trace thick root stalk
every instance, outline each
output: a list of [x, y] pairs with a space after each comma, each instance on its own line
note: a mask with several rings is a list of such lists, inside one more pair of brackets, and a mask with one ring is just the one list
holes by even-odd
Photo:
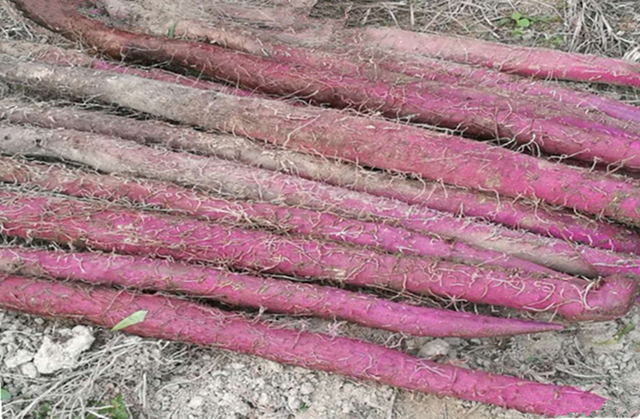
[[330, 213], [264, 203], [220, 199], [191, 189], [177, 187], [166, 183], [108, 176], [60, 167], [30, 163], [21, 163], [15, 159], [0, 157], [0, 181], [29, 187], [34, 186], [46, 190], [82, 198], [98, 198], [160, 208], [217, 222], [251, 228], [259, 227], [285, 234], [316, 237], [342, 242], [353, 245], [374, 247], [390, 252], [417, 256], [436, 257], [478, 266], [492, 265], [529, 272], [560, 275], [555, 271], [530, 262], [500, 253], [470, 246], [462, 242], [441, 239], [434, 235], [425, 235], [383, 223], [345, 219]]
[[172, 126], [158, 121], [141, 121], [95, 112], [84, 111], [79, 109], [27, 105], [13, 101], [0, 101], [0, 118], [15, 124], [30, 125], [48, 128], [65, 128], [118, 137], [149, 145], [158, 144], [171, 149], [190, 151], [202, 155], [214, 156], [293, 175], [379, 196], [395, 199], [414, 205], [422, 205], [435, 210], [466, 216], [477, 217], [514, 228], [608, 250], [625, 253], [640, 254], [640, 241], [637, 234], [622, 226], [557, 208], [553, 209], [539, 203], [525, 202], [455, 187], [437, 182], [409, 179], [405, 177], [363, 169], [355, 165], [279, 148], [269, 147], [239, 136], [198, 132], [189, 128]]
[[195, 297], [217, 300], [236, 306], [264, 309], [272, 312], [346, 320], [365, 326], [418, 336], [485, 337], [542, 332], [562, 329], [561, 325], [556, 324], [499, 318], [441, 309], [422, 307], [393, 302], [362, 293], [356, 293], [331, 287], [233, 273], [221, 269], [148, 258], [91, 252], [79, 253], [0, 247], [0, 271], [15, 274], [81, 281], [95, 285], [188, 294]]
[[[80, 68], [59, 68], [36, 63], [23, 63], [5, 57], [0, 66], [0, 79], [14, 83], [19, 83], [43, 90], [62, 91], [69, 96], [81, 98], [89, 96], [188, 124], [247, 136], [297, 150], [360, 163], [364, 165], [420, 175], [427, 179], [438, 180], [454, 185], [495, 192], [504, 196], [532, 198], [594, 214], [603, 215], [622, 222], [640, 225], [640, 185], [634, 181], [550, 162], [470, 140], [433, 133], [422, 129], [359, 116], [350, 116], [340, 111], [293, 106], [279, 101], [238, 97], [124, 75], [116, 75]], [[152, 88], [155, 100], [145, 100]]]
[[64, 159], [87, 165], [101, 171], [126, 174], [136, 177], [149, 177], [202, 188], [236, 198], [263, 201], [331, 212], [353, 218], [364, 220], [371, 216], [410, 230], [458, 240], [465, 243], [518, 257], [558, 271], [593, 277], [617, 274], [640, 274], [640, 263], [638, 258], [542, 237], [468, 219], [462, 219], [417, 206], [410, 206], [398, 201], [382, 198], [292, 176], [249, 167], [218, 159], [154, 149], [123, 140], [68, 130], [46, 130], [8, 126], [0, 128], [0, 149], [3, 153]]
[[552, 416], [574, 413], [588, 414], [601, 408], [606, 399], [575, 388], [536, 383], [516, 378], [440, 364], [416, 358], [395, 350], [358, 340], [274, 327], [262, 322], [183, 300], [156, 295], [145, 295], [96, 287], [89, 287], [32, 279], [11, 275], [0, 276], [0, 308], [46, 317], [64, 318], [110, 328], [137, 311], [147, 311], [144, 321], [125, 328], [124, 332], [143, 336], [185, 342], [255, 355], [281, 363], [335, 373], [358, 379], [370, 380], [410, 390], [495, 404], [499, 406]]
[[381, 48], [415, 53], [465, 64], [476, 65], [514, 74], [543, 79], [551, 78], [565, 80], [632, 86], [640, 89], [640, 65], [620, 60], [589, 55], [578, 54], [539, 48], [532, 48], [495, 43], [476, 39], [410, 32], [393, 28], [361, 28], [358, 32], [367, 44]]
[[269, 94], [307, 98], [321, 104], [379, 112], [391, 118], [400, 117], [423, 123], [464, 130], [467, 134], [488, 138], [510, 139], [525, 144], [534, 143], [547, 153], [589, 161], [599, 161], [640, 170], [640, 136], [596, 123], [571, 110], [566, 119], [557, 118], [555, 110], [546, 108], [541, 101], [524, 100], [466, 86], [446, 84], [423, 79], [419, 80], [326, 55], [320, 59], [302, 49], [277, 46], [272, 47], [278, 54], [271, 58], [248, 54], [213, 45], [132, 33], [112, 28], [83, 16], [64, 0], [54, 0], [45, 8], [49, 14], [45, 16], [38, 1], [18, 0], [18, 4], [30, 15], [73, 40], [80, 41], [114, 58], [165, 64], [175, 68], [186, 69], [251, 90]]
[[625, 314], [635, 301], [638, 285], [634, 278], [610, 277], [599, 283], [589, 283], [580, 279], [544, 277], [525, 273], [515, 273], [495, 268], [482, 268], [434, 259], [385, 254], [366, 249], [348, 247], [334, 243], [305, 239], [284, 237], [268, 232], [223, 226], [182, 217], [130, 210], [114, 206], [63, 198], [0, 191], [0, 227], [4, 234], [27, 239], [41, 239], [76, 247], [138, 255], [163, 257], [186, 261], [213, 263], [264, 272], [313, 279], [322, 279], [349, 285], [386, 288], [447, 297], [532, 311], [556, 311], [568, 319], [602, 319], [618, 317]]

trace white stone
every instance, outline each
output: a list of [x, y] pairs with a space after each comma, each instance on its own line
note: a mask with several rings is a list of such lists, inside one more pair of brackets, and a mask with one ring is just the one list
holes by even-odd
[[72, 329], [63, 329], [58, 331], [55, 339], [45, 335], [44, 340], [34, 359], [34, 363], [39, 373], [44, 374], [51, 374], [59, 370], [67, 368], [74, 368], [81, 353], [89, 349], [95, 339], [92, 334], [89, 328], [82, 326], [77, 326]]
[[418, 354], [419, 356], [424, 358], [431, 359], [440, 356], [444, 356], [448, 354], [450, 350], [451, 345], [442, 339], [435, 339], [423, 345]]
[[18, 349], [14, 354], [8, 356], [5, 360], [5, 366], [10, 369], [16, 368], [33, 360], [34, 356], [34, 353], [30, 351], [22, 349]]
[[261, 393], [257, 401], [257, 404], [264, 407], [269, 405], [271, 403], [271, 399], [269, 395], [266, 393]]
[[304, 395], [308, 395], [312, 393], [315, 389], [313, 385], [311, 383], [305, 382], [300, 387], [300, 394]]
[[240, 363], [235, 362], [230, 364], [230, 367], [235, 370], [240, 370], [245, 369], [245, 364], [241, 363]]
[[204, 403], [205, 401], [203, 397], [197, 396], [193, 396], [188, 403], [188, 407], [192, 409], [197, 409], [201, 407]]
[[302, 405], [302, 401], [296, 397], [288, 397], [287, 402], [288, 407], [294, 412], [299, 410]]
[[35, 366], [33, 362], [28, 362], [28, 363], [21, 365], [20, 369], [22, 374], [27, 377], [32, 379], [37, 378], [38, 374], [37, 368]]

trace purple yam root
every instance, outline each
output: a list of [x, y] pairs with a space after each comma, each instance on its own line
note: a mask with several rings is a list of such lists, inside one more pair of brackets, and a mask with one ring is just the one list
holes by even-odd
[[141, 257], [99, 253], [100, 252], [72, 253], [16, 248], [0, 247], [0, 271], [15, 274], [82, 281], [93, 285], [114, 286], [134, 289], [184, 293], [193, 296], [218, 300], [232, 305], [265, 309], [273, 312], [300, 315], [310, 315], [325, 318], [346, 320], [366, 326], [419, 336], [460, 337], [485, 337], [542, 332], [562, 329], [562, 325], [492, 317], [441, 309], [421, 307], [389, 301], [362, 293], [356, 293], [335, 288], [239, 274], [215, 268]]
[[0, 308], [46, 317], [64, 318], [110, 328], [135, 312], [143, 311], [147, 313], [143, 321], [125, 328], [124, 332], [143, 336], [185, 342], [254, 355], [282, 363], [335, 373], [358, 379], [370, 380], [410, 390], [477, 401], [528, 412], [552, 416], [574, 413], [588, 414], [603, 407], [605, 399], [593, 394], [575, 388], [536, 383], [516, 378], [440, 364], [416, 358], [395, 350], [358, 340], [273, 327], [261, 322], [183, 300], [155, 295], [148, 295], [32, 279], [10, 275], [0, 276]]

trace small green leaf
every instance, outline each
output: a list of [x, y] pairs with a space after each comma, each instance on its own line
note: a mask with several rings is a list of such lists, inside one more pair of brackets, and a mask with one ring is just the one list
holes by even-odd
[[512, 13], [511, 18], [512, 20], [517, 21], [521, 19], [522, 18], [522, 14], [521, 13], [516, 11], [517, 12]]
[[555, 17], [547, 15], [540, 15], [538, 16], [530, 16], [529, 18], [532, 22], [533, 23], [548, 23], [556, 21], [558, 23], [562, 23], [563, 19], [559, 17]]
[[12, 395], [8, 391], [3, 388], [0, 388], [0, 400], [3, 401], [7, 401], [11, 399]]
[[89, 413], [84, 419], [97, 419], [101, 418], [118, 419], [130, 419], [122, 395], [120, 394], [108, 401], [106, 405], [101, 402], [96, 403], [94, 402], [90, 404], [96, 404], [92, 408], [96, 414]]
[[605, 341], [599, 342], [593, 342], [597, 345], [609, 345], [617, 343], [627, 334], [631, 332], [631, 331], [635, 329], [635, 324], [631, 323], [630, 323], [620, 330], [611, 338]]
[[50, 403], [45, 402], [37, 407], [33, 412], [32, 415], [33, 419], [50, 419], [51, 417], [51, 407]]
[[109, 408], [108, 413], [112, 419], [130, 419], [126, 409], [126, 406], [123, 400], [123, 396], [120, 394], [110, 401], [111, 405]]
[[498, 23], [499, 26], [503, 26], [511, 23], [512, 21], [512, 19], [506, 17], [499, 20]]
[[114, 326], [111, 330], [113, 331], [117, 331], [136, 324], [144, 321], [148, 312], [149, 311], [143, 310], [135, 312], [124, 319]]
[[130, 419], [122, 394], [118, 394], [117, 396], [109, 400], [107, 404], [100, 402], [91, 401], [89, 405], [94, 413], [90, 413], [82, 419], [98, 419], [102, 418], [117, 419]]
[[633, 330], [635, 329], [635, 324], [631, 323], [630, 323], [613, 336], [616, 341], [616, 342], [621, 340], [623, 336], [624, 336], [629, 333]]
[[167, 38], [174, 38], [175, 34], [175, 30], [177, 25], [177, 23], [175, 23], [169, 27], [167, 36], [169, 37]]
[[553, 48], [557, 48], [561, 47], [564, 43], [564, 36], [562, 35], [554, 35], [547, 39], [546, 42], [549, 46]]
[[530, 27], [531, 23], [531, 21], [527, 18], [522, 18], [517, 21], [516, 26], [522, 28], [526, 28]]

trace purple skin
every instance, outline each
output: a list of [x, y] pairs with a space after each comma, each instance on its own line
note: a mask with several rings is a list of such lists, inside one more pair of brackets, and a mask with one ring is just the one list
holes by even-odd
[[408, 194], [389, 188], [383, 191], [364, 188], [361, 191], [399, 200], [411, 205], [423, 206], [433, 210], [469, 217], [476, 217], [519, 230], [576, 243], [580, 243], [591, 247], [623, 253], [640, 255], [640, 242], [638, 234], [624, 226], [604, 220], [599, 220], [562, 209], [551, 209], [542, 205], [536, 205], [506, 198], [496, 198], [488, 194], [482, 194], [475, 191], [442, 185], [434, 182], [430, 184], [426, 182], [424, 193], [418, 195]]
[[[435, 185], [432, 190], [417, 197], [411, 197], [392, 191], [369, 191], [405, 201], [412, 204], [421, 204], [437, 210], [458, 213], [462, 210], [467, 215], [480, 217], [509, 226], [526, 229], [535, 233], [577, 242], [619, 252], [640, 254], [640, 243], [635, 234], [630, 234], [622, 228], [606, 223], [588, 223], [571, 214], [563, 214], [559, 212], [546, 213], [541, 208], [532, 213], [530, 207], [514, 202], [510, 205], [493, 204], [489, 199], [479, 199], [477, 194], [461, 190], [451, 190], [443, 191]], [[640, 109], [612, 100], [557, 87], [548, 87], [541, 83], [526, 81], [504, 74], [487, 70], [456, 66], [452, 63], [443, 64], [435, 60], [428, 60], [431, 70], [439, 70], [425, 73], [424, 66], [412, 67], [406, 63], [399, 65], [384, 61], [379, 63], [385, 68], [441, 82], [458, 83], [465, 82], [463, 76], [476, 82], [492, 82], [504, 89], [553, 98], [554, 102], [559, 101], [578, 106], [587, 105], [595, 107], [604, 112], [608, 109], [618, 110], [626, 115], [636, 115], [640, 122]], [[159, 70], [141, 70], [118, 66], [94, 59], [92, 68], [100, 69], [164, 81], [180, 83], [191, 87], [208, 90], [214, 90], [241, 96], [248, 96], [257, 94], [234, 88], [226, 88], [222, 85], [173, 74]], [[273, 46], [271, 53], [280, 58], [293, 56], [297, 60], [306, 60], [305, 63], [315, 64], [310, 58], [303, 55], [292, 55], [296, 50]], [[582, 119], [566, 116], [556, 118], [564, 124], [578, 126], [586, 122]], [[601, 126], [609, 135], [628, 136], [626, 131], [609, 126]], [[584, 129], [592, 129], [598, 124], [590, 123]], [[303, 177], [306, 173], [297, 173]], [[628, 131], [633, 126], [626, 126]], [[451, 71], [457, 72], [451, 76]], [[548, 223], [544, 224], [547, 216]], [[640, 126], [636, 132], [640, 133]], [[418, 67], [422, 72], [418, 73]]]
[[[279, 63], [275, 68], [269, 68], [269, 62], [261, 57], [257, 63], [239, 53], [234, 54], [214, 47], [210, 52], [214, 58], [203, 55], [197, 59], [185, 58], [184, 66], [195, 66], [206, 75], [239, 84], [247, 89], [261, 91], [268, 94], [312, 97], [319, 103], [329, 103], [337, 107], [351, 107], [380, 111], [390, 117], [411, 117], [413, 121], [451, 128], [463, 128], [469, 134], [489, 138], [512, 138], [521, 143], [536, 142], [541, 149], [550, 154], [571, 156], [576, 159], [614, 164], [622, 163], [630, 169], [640, 169], [640, 137], [622, 130], [599, 125], [583, 118], [575, 118], [568, 124], [569, 118], [561, 119], [556, 117], [556, 112], [543, 107], [533, 108], [535, 101], [527, 100], [517, 103], [516, 99], [464, 87], [424, 81], [417, 82], [396, 80], [394, 84], [369, 80], [358, 76], [359, 71], [355, 69], [347, 74], [334, 75], [329, 71], [310, 67], [298, 70], [300, 63], [293, 54], [283, 54], [276, 57], [280, 63], [291, 63], [290, 67]], [[239, 72], [237, 68], [221, 68], [221, 59], [246, 68], [247, 72]], [[155, 60], [163, 61], [167, 58], [154, 49]], [[139, 54], [137, 47], [132, 47], [131, 55]], [[234, 57], [217, 57], [220, 52]], [[254, 72], [255, 67], [263, 67], [258, 74]], [[358, 89], [350, 88], [357, 85]]]
[[[385, 75], [378, 71], [375, 79], [362, 76], [357, 66], [334, 59], [319, 68], [314, 65], [308, 66], [305, 51], [289, 50], [299, 53], [281, 54], [275, 59], [252, 55], [214, 45], [132, 33], [108, 27], [104, 24], [81, 15], [70, 4], [63, 8], [45, 7], [41, 13], [33, 13], [39, 7], [24, 1], [17, 1], [30, 16], [71, 39], [82, 42], [118, 60], [124, 59], [157, 63], [169, 63], [174, 67], [186, 69], [248, 89], [268, 94], [311, 98], [315, 103], [380, 112], [391, 118], [407, 117], [414, 121], [456, 129], [462, 128], [469, 134], [489, 138], [510, 138], [522, 143], [535, 142], [542, 149], [550, 154], [565, 155], [578, 159], [616, 164], [623, 162], [627, 167], [640, 169], [640, 136], [622, 137], [597, 129], [561, 125], [552, 118], [556, 113], [541, 106], [532, 111], [535, 101], [526, 100], [519, 103], [514, 99], [462, 86], [454, 86], [410, 78], [399, 80], [396, 74]], [[581, 121], [585, 127], [591, 127], [587, 119]], [[518, 112], [521, 107], [530, 110], [524, 113]]]
[[445, 240], [433, 235], [426, 235], [380, 223], [345, 219], [327, 212], [322, 212], [258, 202], [250, 203], [238, 200], [233, 201], [215, 198], [203, 193], [165, 183], [109, 176], [30, 162], [20, 162], [12, 158], [0, 157], [0, 181], [22, 185], [35, 185], [45, 190], [79, 197], [108, 199], [159, 207], [176, 212], [227, 224], [244, 225], [248, 227], [261, 226], [285, 233], [323, 238], [355, 245], [374, 247], [394, 253], [419, 256], [436, 257], [474, 265], [494, 265], [499, 267], [559, 276], [558, 272], [534, 263], [493, 251], [473, 247], [461, 242]]
[[[472, 82], [452, 75], [448, 72], [440, 78], [437, 73], [430, 77], [417, 78], [421, 81], [403, 80], [393, 73], [385, 74], [380, 68], [405, 74], [410, 73], [406, 69], [402, 71], [406, 64], [386, 64], [384, 60], [370, 77], [375, 79], [377, 84], [370, 93], [370, 97], [394, 98], [403, 97], [392, 107], [398, 115], [411, 115], [414, 121], [454, 128], [464, 128], [467, 133], [482, 136], [512, 138], [524, 144], [534, 141], [544, 151], [551, 154], [570, 156], [575, 159], [616, 164], [620, 163], [630, 169], [640, 169], [640, 126], [635, 127], [610, 118], [600, 118], [596, 121], [590, 116], [566, 106], [560, 106], [557, 99], [541, 98], [534, 100], [522, 95], [505, 96], [497, 89], [479, 88], [477, 77], [481, 75], [476, 72]], [[298, 48], [293, 48], [281, 45], [269, 45], [269, 51], [276, 61], [339, 73], [341, 78], [368, 73], [362, 66], [334, 58], [328, 54], [320, 55]], [[402, 84], [401, 94], [385, 86]], [[523, 87], [515, 83], [506, 85], [510, 90], [517, 91]], [[364, 79], [360, 85], [365, 86], [372, 83]], [[455, 120], [451, 114], [463, 116], [460, 120]], [[421, 68], [421, 76], [429, 70]], [[530, 92], [535, 90], [524, 83]], [[384, 110], [383, 104], [377, 108]], [[640, 116], [640, 108], [635, 111]], [[575, 98], [565, 93], [568, 98]]]
[[[58, 84], [70, 95], [82, 91], [82, 97], [89, 95], [108, 101], [118, 101], [120, 105], [190, 124], [260, 139], [299, 151], [357, 162], [367, 166], [421, 175], [427, 179], [438, 180], [454, 185], [495, 192], [506, 196], [537, 199], [589, 213], [603, 215], [624, 223], [640, 225], [640, 188], [637, 182], [543, 160], [467, 139], [434, 133], [419, 128], [358, 116], [349, 116], [337, 110], [296, 107], [279, 101], [238, 97], [207, 91], [199, 91], [176, 85], [141, 79], [125, 75], [108, 75], [109, 85], [120, 82], [128, 87], [126, 92], [110, 92], [108, 97], [104, 95], [105, 86], [101, 86], [96, 82], [102, 78], [98, 72], [82, 68], [64, 69], [33, 63], [23, 66], [19, 62], [0, 66], [4, 80], [30, 84], [35, 88], [47, 82], [49, 89]], [[159, 83], [154, 101], [142, 101], [130, 93], [135, 90], [146, 91], [152, 83]], [[65, 72], [73, 75], [73, 85], [62, 81]]]
[[512, 255], [562, 272], [593, 277], [617, 274], [640, 274], [639, 258], [542, 237], [468, 219], [462, 219], [417, 206], [410, 206], [398, 201], [373, 196], [266, 170], [248, 167], [227, 161], [187, 154], [156, 150], [127, 141], [69, 130], [47, 130], [17, 127], [0, 127], [0, 148], [4, 153], [59, 158], [84, 164], [102, 171], [124, 173], [133, 177], [151, 177], [194, 186], [236, 197], [260, 201], [269, 201], [347, 215], [351, 218], [360, 218], [374, 215], [377, 219], [388, 221], [407, 229], [454, 239], [479, 247]]
[[531, 311], [552, 311], [572, 320], [608, 319], [624, 316], [636, 298], [638, 285], [636, 279], [619, 276], [606, 278], [602, 283], [589, 283], [580, 279], [543, 277], [525, 273], [515, 273], [497, 268], [484, 268], [433, 259], [379, 253], [366, 249], [352, 248], [329, 242], [295, 238], [287, 238], [263, 231], [221, 226], [188, 218], [136, 211], [104, 204], [37, 195], [28, 195], [0, 190], [0, 227], [5, 235], [26, 238], [36, 238], [79, 247], [135, 255], [169, 257], [178, 260], [219, 264], [305, 278], [322, 279], [357, 286], [377, 287], [429, 294]]
[[[405, 74], [409, 76], [438, 82], [491, 89], [495, 92], [502, 90], [512, 93], [533, 96], [545, 102], [545, 106], [558, 110], [558, 114], [564, 115], [578, 112], [570, 107], [578, 108], [583, 116], [596, 121], [602, 121], [607, 126], [617, 127], [627, 133], [640, 134], [640, 108], [614, 99], [585, 92], [576, 91], [548, 81], [538, 81], [483, 68], [472, 67], [452, 62], [439, 60], [413, 54], [389, 53], [376, 56], [378, 65], [386, 70]], [[612, 118], [605, 118], [602, 114], [606, 115]], [[353, 48], [353, 43], [348, 45]]]
[[14, 124], [25, 124], [49, 128], [67, 128], [119, 137], [146, 144], [161, 144], [169, 148], [192, 151], [202, 155], [215, 156], [277, 171], [282, 171], [306, 178], [398, 200], [414, 205], [422, 205], [438, 211], [477, 217], [538, 234], [586, 244], [590, 246], [625, 253], [640, 254], [640, 241], [637, 234], [622, 226], [602, 220], [597, 220], [568, 211], [552, 210], [543, 206], [535, 206], [502, 197], [498, 199], [491, 195], [453, 187], [435, 182], [401, 180], [370, 171], [362, 171], [357, 175], [357, 169], [347, 164], [281, 149], [271, 149], [266, 154], [262, 145], [247, 139], [199, 132], [183, 127], [177, 127], [155, 121], [140, 121], [99, 113], [66, 108], [50, 108], [25, 106], [18, 103], [10, 102], [0, 105], [0, 118]]
[[562, 325], [491, 317], [440, 309], [421, 307], [392, 302], [366, 294], [347, 291], [331, 287], [231, 273], [222, 269], [149, 258], [92, 252], [78, 253], [55, 252], [21, 248], [0, 248], [0, 271], [15, 274], [81, 281], [96, 285], [181, 293], [222, 301], [231, 305], [266, 309], [273, 312], [346, 320], [365, 326], [418, 336], [458, 337], [469, 338], [532, 333], [564, 329]]
[[394, 28], [376, 28], [368, 27], [358, 29], [358, 36], [362, 38], [367, 45], [398, 51], [417, 53], [430, 57], [461, 63], [496, 69], [502, 72], [543, 79], [554, 79], [630, 86], [640, 88], [640, 65], [620, 60], [589, 55], [562, 52], [548, 49], [514, 46], [468, 38], [445, 36], [399, 30]]
[[[579, 108], [592, 120], [599, 117], [594, 111], [599, 112], [622, 121], [640, 123], [640, 108], [606, 97], [570, 89], [546, 80], [538, 81], [490, 69], [431, 58], [424, 56], [387, 49], [382, 52], [368, 47], [365, 39], [347, 30], [336, 31], [330, 22], [322, 32], [327, 36], [325, 42], [318, 38], [317, 29], [302, 30], [295, 33], [253, 28], [251, 34], [247, 35], [247, 27], [240, 31], [233, 27], [220, 25], [223, 29], [218, 30], [207, 27], [194, 31], [194, 25], [198, 26], [198, 22], [186, 21], [178, 23], [175, 30], [177, 35], [185, 39], [200, 40], [204, 39], [210, 43], [225, 43], [223, 39], [231, 34], [235, 42], [225, 44], [230, 48], [254, 54], [269, 54], [270, 57], [289, 60], [318, 68], [329, 68], [342, 74], [350, 72], [363, 72], [366, 68], [360, 60], [354, 64], [334, 58], [337, 51], [343, 57], [356, 57], [367, 62], [374, 62], [378, 67], [388, 71], [403, 74], [420, 79], [440, 82], [446, 84], [504, 90], [514, 93], [535, 96], [545, 101], [545, 105], [560, 110], [560, 115], [573, 112], [572, 106]], [[621, 125], [624, 129], [640, 135], [640, 124]], [[313, 46], [314, 52], [308, 52], [309, 46]], [[612, 119], [606, 119], [608, 123], [616, 124]], [[285, 45], [296, 45], [296, 50]], [[342, 38], [343, 42], [338, 42], [335, 38]], [[321, 48], [327, 54], [319, 54]], [[258, 37], [260, 42], [256, 43]]]
[[[511, 197], [522, 196], [595, 214], [601, 214], [623, 222], [640, 225], [640, 188], [637, 182], [551, 162], [463, 138], [430, 133], [418, 128], [360, 117], [349, 117], [338, 111], [296, 108], [273, 101], [241, 98], [217, 97], [215, 103], [226, 109], [233, 107], [240, 114], [232, 120], [213, 117], [215, 113], [209, 108], [207, 127], [261, 139], [300, 151], [359, 162], [368, 166], [421, 175], [427, 179], [440, 180], [453, 185], [496, 192]], [[189, 113], [182, 121], [196, 125], [197, 114]], [[245, 122], [240, 127], [238, 120]], [[279, 116], [288, 115], [287, 120]]]
[[589, 414], [601, 408], [606, 400], [596, 395], [570, 387], [541, 384], [512, 377], [471, 370], [416, 358], [401, 352], [355, 339], [318, 334], [283, 328], [275, 328], [259, 321], [179, 299], [155, 295], [144, 295], [96, 287], [90, 287], [10, 276], [0, 276], [0, 308], [39, 316], [68, 319], [110, 328], [137, 311], [147, 311], [146, 317], [142, 322], [126, 327], [123, 332], [148, 337], [180, 341], [259, 356], [277, 362], [335, 373], [358, 379], [370, 380], [409, 390], [476, 401], [548, 416], [556, 416], [571, 413]]
[[128, 74], [150, 79], [179, 84], [190, 87], [205, 90], [212, 90], [240, 96], [260, 96], [255, 93], [196, 78], [154, 68], [140, 68], [123, 66], [96, 59], [84, 53], [57, 47], [51, 45], [17, 41], [4, 40], [0, 42], [0, 52], [19, 58], [26, 56], [37, 61], [60, 66], [79, 66], [123, 74]]
[[[229, 87], [221, 84], [207, 81], [188, 76], [177, 75], [170, 72], [157, 69], [142, 69], [127, 67], [119, 65], [115, 65], [101, 60], [92, 60], [91, 68], [99, 70], [103, 70], [121, 74], [127, 74], [149, 79], [180, 84], [188, 87], [206, 90], [210, 90], [243, 97], [267, 97], [257, 93], [251, 92], [238, 88]], [[52, 64], [57, 64], [48, 60], [42, 62], [48, 62]]]

